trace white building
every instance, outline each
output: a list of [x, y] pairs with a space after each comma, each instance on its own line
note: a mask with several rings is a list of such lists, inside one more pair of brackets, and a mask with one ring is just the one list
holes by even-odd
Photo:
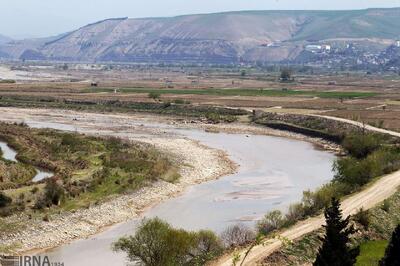
[[331, 45], [322, 45], [322, 50], [327, 51], [327, 52], [331, 51]]
[[308, 45], [305, 47], [306, 51], [313, 52], [320, 52], [322, 50], [322, 46], [320, 45]]
[[395, 43], [396, 48], [397, 47], [400, 47], [400, 40], [397, 40]]
[[315, 53], [326, 52], [330, 52], [331, 50], [331, 45], [317, 45], [313, 44], [315, 45], [306, 45], [305, 50], [311, 52]]

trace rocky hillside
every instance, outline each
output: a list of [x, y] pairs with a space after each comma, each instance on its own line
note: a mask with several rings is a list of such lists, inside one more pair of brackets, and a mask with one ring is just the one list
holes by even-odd
[[85, 26], [75, 31], [50, 40], [46, 39], [22, 41], [0, 46], [0, 54], [6, 54], [11, 58], [60, 60], [65, 61], [88, 61], [149, 62], [172, 61], [228, 63], [241, 61], [278, 61], [294, 59], [304, 50], [305, 45], [314, 43], [347, 41], [369, 43], [375, 45], [382, 45], [382, 49], [386, 49], [393, 41], [400, 38], [400, 8], [392, 9], [374, 9], [351, 11], [253, 11], [183, 16], [168, 18], [154, 18], [134, 19], [122, 18], [105, 20]]

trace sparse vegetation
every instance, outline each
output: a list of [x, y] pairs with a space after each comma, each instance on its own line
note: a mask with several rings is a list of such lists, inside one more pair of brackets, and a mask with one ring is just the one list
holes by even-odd
[[12, 84], [16, 83], [16, 81], [12, 79], [0, 79], [0, 84], [3, 83], [8, 84]]
[[133, 102], [111, 101], [90, 101], [92, 100], [78, 101], [68, 100], [62, 101], [52, 98], [42, 98], [14, 96], [9, 96], [7, 97], [0, 97], [0, 106], [13, 106], [25, 108], [30, 107], [55, 108], [76, 110], [81, 111], [112, 112], [130, 113], [135, 112], [146, 112], [167, 115], [173, 115], [185, 117], [191, 119], [207, 119], [207, 116], [211, 116], [221, 120], [217, 122], [226, 122], [235, 121], [238, 116], [250, 115], [250, 112], [240, 109], [227, 108], [208, 106], [204, 105], [200, 106], [194, 106], [186, 102], [188, 104], [172, 104], [169, 102], [161, 103], [163, 102]]
[[[18, 152], [17, 156], [18, 162], [4, 162], [0, 160], [0, 185], [3, 204], [0, 207], [2, 217], [24, 210], [28, 212], [50, 208], [59, 208], [69, 210], [85, 207], [113, 195], [134, 191], [156, 180], [162, 179], [168, 182], [175, 182], [179, 177], [178, 170], [170, 159], [153, 148], [144, 144], [133, 143], [115, 138], [106, 138], [92, 137], [74, 133], [65, 133], [58, 131], [46, 129], [31, 129], [23, 125], [1, 123], [0, 128], [0, 139], [6, 139], [8, 144]], [[35, 184], [31, 180], [35, 173], [34, 166], [54, 171], [54, 178]]]

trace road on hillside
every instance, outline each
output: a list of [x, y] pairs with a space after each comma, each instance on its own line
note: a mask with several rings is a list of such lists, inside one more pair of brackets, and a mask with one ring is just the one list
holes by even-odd
[[[372, 184], [362, 191], [351, 196], [343, 201], [342, 202], [342, 208], [344, 216], [355, 214], [360, 208], [369, 209], [374, 207], [381, 202], [395, 193], [400, 185], [400, 170], [391, 174], [384, 176]], [[281, 233], [279, 238], [293, 241], [305, 235], [322, 227], [325, 222], [323, 215], [319, 215], [300, 222]], [[269, 239], [258, 245], [253, 248], [248, 255], [243, 265], [255, 265], [263, 259], [271, 254], [282, 246], [282, 241], [277, 238], [275, 239]], [[400, 137], [400, 133], [375, 127], [358, 122], [346, 119], [320, 115], [311, 115], [342, 122], [348, 123], [359, 127], [363, 127], [367, 130], [391, 135], [393, 136]], [[223, 257], [214, 263], [214, 265], [228, 266], [232, 266], [232, 254]], [[241, 258], [243, 259], [247, 250], [241, 250], [239, 253]], [[235, 265], [240, 265], [240, 262]]]

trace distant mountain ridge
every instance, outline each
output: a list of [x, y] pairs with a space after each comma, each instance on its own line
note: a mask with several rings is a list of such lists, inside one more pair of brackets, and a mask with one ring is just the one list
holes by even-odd
[[11, 38], [0, 34], [0, 45], [4, 44], [11, 41], [13, 40]]
[[10, 58], [68, 61], [145, 62], [193, 62], [226, 63], [245, 61], [277, 62], [294, 59], [301, 54], [306, 44], [329, 42], [341, 42], [362, 40], [368, 48], [369, 43], [376, 49], [384, 49], [400, 37], [400, 7], [389, 9], [372, 9], [348, 11], [244, 11], [159, 18], [141, 18], [137, 19], [121, 18], [109, 19], [90, 24], [74, 31], [55, 38], [19, 41], [0, 45], [0, 55], [5, 54]]

